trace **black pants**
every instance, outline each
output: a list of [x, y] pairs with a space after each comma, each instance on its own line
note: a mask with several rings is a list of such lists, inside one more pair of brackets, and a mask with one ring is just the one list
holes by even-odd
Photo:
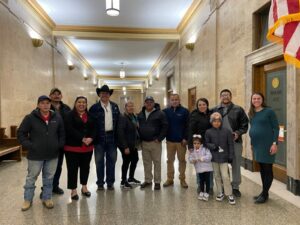
[[129, 178], [134, 178], [134, 175], [138, 160], [139, 160], [138, 153], [137, 149], [131, 147], [129, 155], [125, 154], [124, 149], [120, 149], [120, 150], [122, 154], [123, 161], [122, 168], [122, 181], [127, 181], [127, 172], [130, 164]]
[[263, 197], [268, 197], [269, 191], [270, 188], [273, 180], [273, 170], [272, 168], [273, 164], [265, 163], [259, 163], [260, 167], [261, 181], [262, 179], [263, 192], [261, 193], [265, 196]]
[[57, 166], [56, 171], [53, 178], [53, 189], [55, 189], [59, 187], [59, 180], [61, 175], [63, 162], [64, 156], [64, 150], [62, 149], [59, 150], [58, 162]]
[[69, 152], [65, 152], [67, 166], [68, 182], [68, 189], [75, 189], [77, 188], [78, 170], [79, 168], [80, 170], [80, 184], [82, 185], [86, 185], [88, 180], [90, 165], [90, 163], [93, 152], [80, 153], [74, 152]]
[[201, 173], [198, 173], [198, 175], [200, 182], [200, 191], [203, 192], [209, 193], [210, 187], [210, 178], [211, 172], [205, 172]]

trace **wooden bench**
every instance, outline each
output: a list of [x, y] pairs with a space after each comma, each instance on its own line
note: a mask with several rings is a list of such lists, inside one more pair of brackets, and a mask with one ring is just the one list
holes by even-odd
[[0, 139], [0, 161], [5, 160], [14, 160], [21, 161], [22, 155], [22, 147], [15, 138], [3, 138], [5, 139]]

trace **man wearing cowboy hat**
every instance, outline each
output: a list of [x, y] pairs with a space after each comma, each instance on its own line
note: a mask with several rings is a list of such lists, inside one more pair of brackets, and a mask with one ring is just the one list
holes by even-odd
[[[115, 165], [117, 157], [117, 139], [116, 135], [117, 131], [117, 125], [120, 112], [117, 104], [109, 100], [113, 92], [107, 85], [103, 85], [101, 88], [97, 88], [96, 92], [100, 99], [99, 103], [92, 105], [89, 111], [97, 120], [97, 137], [95, 141], [95, 159], [97, 176], [97, 180], [98, 190], [103, 190], [105, 182], [106, 182], [108, 191], [109, 190], [114, 190], [115, 174]], [[104, 168], [106, 164], [106, 181], [104, 179]], [[105, 164], [104, 155], [106, 158], [106, 162]]]

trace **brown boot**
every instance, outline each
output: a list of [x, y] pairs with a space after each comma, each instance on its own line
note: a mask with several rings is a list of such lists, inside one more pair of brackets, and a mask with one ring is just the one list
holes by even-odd
[[52, 199], [46, 199], [48, 200], [44, 200], [43, 203], [43, 204], [46, 208], [51, 209], [54, 207], [54, 203], [53, 203]]
[[169, 178], [163, 185], [163, 187], [173, 186], [174, 183], [173, 180], [169, 180]]
[[24, 211], [28, 210], [31, 206], [33, 204], [29, 201], [25, 200], [23, 203], [21, 210]]
[[181, 180], [181, 182], [180, 182], [182, 187], [184, 188], [188, 188], [188, 184], [184, 181], [186, 180]]

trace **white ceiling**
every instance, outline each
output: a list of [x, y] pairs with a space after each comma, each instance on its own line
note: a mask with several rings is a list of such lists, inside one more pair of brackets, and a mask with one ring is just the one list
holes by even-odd
[[[116, 17], [107, 16], [105, 10], [105, 0], [37, 0], [38, 4], [44, 9], [56, 25], [91, 26], [107, 27], [138, 28], [176, 29], [193, 0], [120, 0], [120, 15]], [[152, 39], [146, 40], [96, 40], [80, 38], [80, 39], [65, 36], [64, 38], [69, 40], [96, 71], [101, 77], [110, 76], [119, 77], [119, 72], [121, 68], [121, 62], [125, 63], [126, 76], [146, 77], [168, 42], [167, 40], [156, 40]], [[136, 81], [132, 80], [124, 82], [124, 80], [117, 81], [105, 79], [104, 82], [111, 85], [120, 86], [133, 86], [142, 84], [140, 80]]]
[[120, 15], [117, 17], [111, 17], [106, 15], [105, 10], [105, 0], [36, 0], [43, 8], [56, 24], [61, 25], [101, 26], [117, 27], [162, 28], [176, 28], [183, 17], [188, 8], [191, 4], [193, 0], [120, 0]]
[[166, 45], [167, 41], [123, 41], [101, 40], [87, 40], [71, 39], [70, 41], [88, 61], [96, 71], [99, 75], [114, 76], [118, 76], [121, 68], [122, 68], [121, 63], [124, 63], [124, 68], [126, 72], [126, 76], [146, 76], [160, 54], [165, 45]]

